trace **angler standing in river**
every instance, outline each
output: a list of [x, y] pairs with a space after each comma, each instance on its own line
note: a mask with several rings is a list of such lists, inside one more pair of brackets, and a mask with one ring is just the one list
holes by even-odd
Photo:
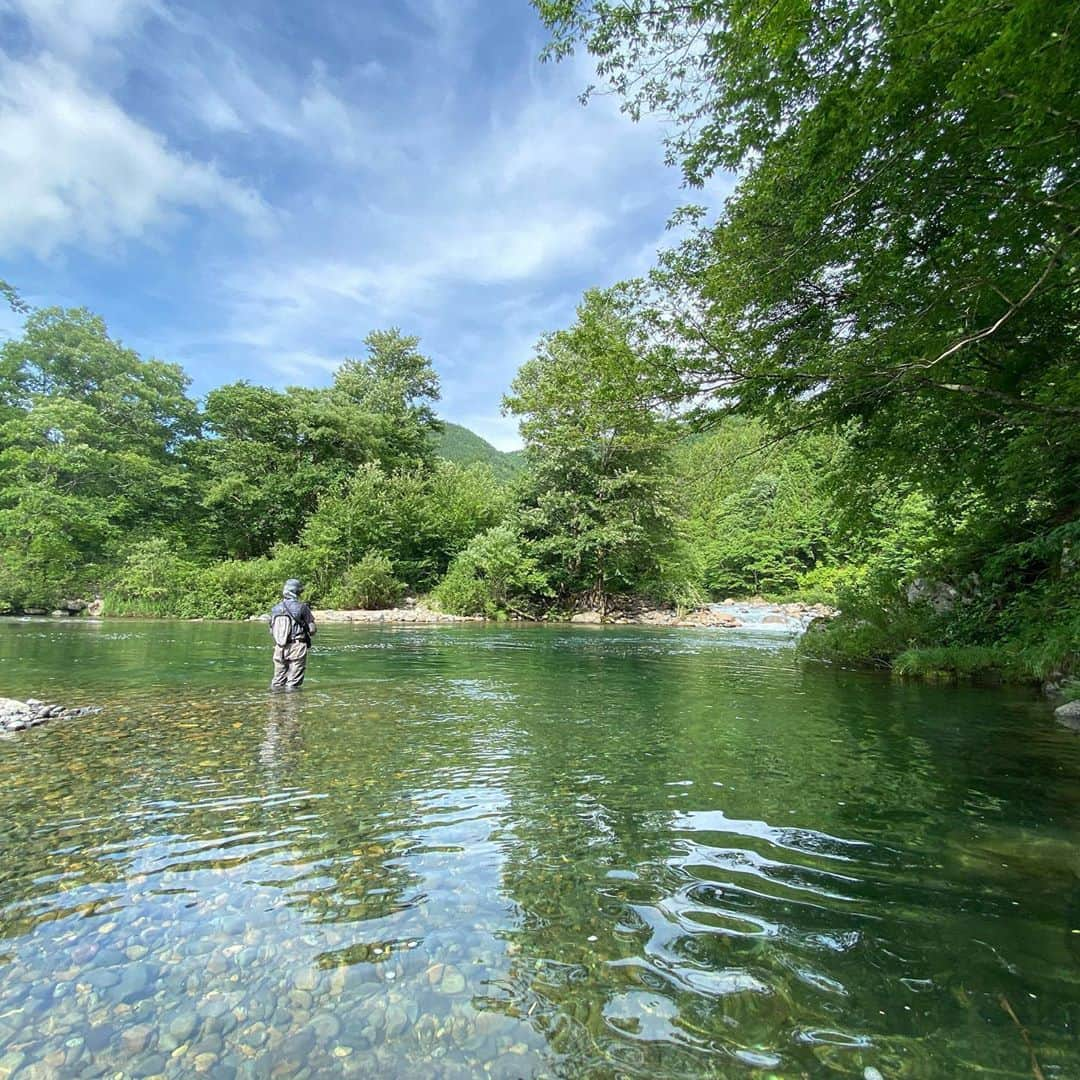
[[296, 579], [289, 579], [284, 583], [282, 599], [271, 611], [269, 623], [274, 642], [273, 658], [274, 672], [270, 686], [271, 690], [295, 691], [303, 684], [308, 653], [312, 637], [316, 631], [316, 625], [310, 606], [300, 599], [303, 589], [302, 583]]

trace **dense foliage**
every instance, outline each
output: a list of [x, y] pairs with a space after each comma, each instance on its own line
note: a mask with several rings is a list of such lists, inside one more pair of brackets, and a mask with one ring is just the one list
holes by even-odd
[[[778, 434], [815, 430], [842, 436], [846, 446], [832, 482], [848, 533], [868, 568], [832, 638], [874, 633], [876, 654], [890, 659], [908, 645], [946, 642], [975, 648], [1006, 641], [1040, 655], [1036, 667], [1074, 662], [1080, 632], [1074, 547], [1080, 536], [1080, 349], [1077, 332], [1077, 239], [1080, 232], [1080, 50], [1070, 6], [1026, 1], [988, 5], [967, 0], [773, 0], [676, 2], [672, 0], [535, 0], [553, 35], [548, 54], [559, 57], [583, 43], [631, 116], [660, 111], [670, 118], [669, 154], [692, 186], [727, 168], [740, 178], [722, 213], [663, 258], [649, 280], [625, 286], [640, 326], [671, 350], [672, 361], [655, 369], [658, 397], [694, 408], [699, 420], [720, 412], [760, 417]], [[891, 573], [883, 573], [896, 518], [918, 506], [921, 536]], [[922, 575], [951, 589], [949, 611], [934, 611], [910, 587]]]
[[[655, 409], [648, 376], [657, 360], [609, 293], [587, 295], [573, 327], [547, 335], [515, 381], [507, 407], [523, 418], [525, 468], [502, 484], [486, 463], [462, 464], [435, 456], [437, 425], [428, 407], [438, 388], [414, 341], [395, 332], [369, 336], [369, 359], [344, 364], [327, 388], [277, 390], [239, 382], [212, 390], [200, 406], [187, 395], [188, 380], [178, 366], [142, 359], [110, 338], [101, 319], [81, 310], [31, 312], [22, 336], [3, 345], [0, 391], [0, 603], [7, 611], [48, 610], [69, 599], [103, 593], [109, 613], [243, 618], [264, 611], [286, 577], [302, 576], [313, 600], [327, 606], [390, 605], [409, 591], [428, 592], [448, 611], [544, 615], [589, 606], [603, 610], [644, 596], [658, 602], [691, 603], [710, 592], [794, 591], [805, 574], [835, 552], [798, 522], [828, 522], [824, 499], [806, 500], [816, 461], [809, 450], [773, 448], [758, 467], [752, 460], [766, 438], [760, 426], [741, 424], [687, 442], [679, 423]], [[757, 544], [761, 557], [743, 557]]]
[[188, 379], [178, 366], [142, 358], [110, 338], [101, 319], [85, 311], [48, 309], [29, 313], [23, 334], [0, 348], [0, 610], [48, 610], [68, 599], [104, 592], [109, 611], [241, 618], [265, 610], [286, 577], [300, 575], [311, 581], [313, 598], [344, 604], [392, 602], [406, 587], [429, 588], [472, 537], [499, 520], [506, 496], [487, 467], [455, 465], [435, 458], [437, 376], [415, 340], [394, 330], [369, 334], [365, 359], [342, 363], [329, 388], [276, 390], [240, 382], [212, 390], [201, 407], [187, 395]]
[[652, 360], [607, 294], [590, 292], [579, 307], [577, 321], [571, 328], [548, 335], [518, 374], [506, 403], [509, 412], [521, 417], [528, 469], [521, 487], [517, 524], [564, 607], [584, 602], [604, 612], [610, 597], [637, 591], [659, 591], [677, 573], [680, 539], [670, 448], [674, 437], [673, 425], [656, 412], [649, 398]]

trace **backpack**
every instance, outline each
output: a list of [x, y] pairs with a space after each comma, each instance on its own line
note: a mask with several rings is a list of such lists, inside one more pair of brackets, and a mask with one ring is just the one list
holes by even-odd
[[287, 604], [281, 604], [281, 610], [276, 609], [270, 613], [270, 632], [276, 645], [284, 647], [292, 641], [294, 627], [298, 626], [298, 620], [294, 618]]

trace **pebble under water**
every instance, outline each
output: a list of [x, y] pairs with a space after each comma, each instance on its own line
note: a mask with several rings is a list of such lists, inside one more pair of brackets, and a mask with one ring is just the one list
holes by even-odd
[[914, 684], [797, 663], [788, 639], [718, 631], [490, 626], [323, 628], [301, 694], [268, 695], [270, 640], [263, 625], [7, 620], [0, 627], [0, 694], [103, 707], [101, 713], [0, 738], [0, 1077], [636, 1077], [1080, 1077], [1080, 737], [1055, 725], [1049, 708], [1027, 692]]

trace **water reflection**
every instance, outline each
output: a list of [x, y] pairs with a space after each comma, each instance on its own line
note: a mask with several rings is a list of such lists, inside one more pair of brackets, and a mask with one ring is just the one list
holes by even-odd
[[38, 729], [0, 747], [0, 928], [0, 1070], [30, 1075], [395, 1075], [826, 1075], [941, 1076], [975, 1070], [1029, 1077], [1031, 1065], [1003, 996], [1027, 1029], [1047, 1077], [1076, 1073], [1074, 921], [1080, 751], [1022, 699], [803, 670], [776, 641], [764, 650], [712, 634], [484, 628], [456, 631], [328, 629], [314, 683], [298, 696], [267, 696], [260, 628], [131, 624], [118, 634], [43, 623], [1, 628], [0, 661], [26, 681], [88, 694], [106, 710], [88, 720]]
[[273, 694], [269, 696], [264, 736], [259, 748], [259, 760], [270, 782], [276, 781], [283, 767], [287, 767], [287, 760], [290, 756], [295, 757], [301, 748], [300, 718], [302, 709], [298, 695]]

